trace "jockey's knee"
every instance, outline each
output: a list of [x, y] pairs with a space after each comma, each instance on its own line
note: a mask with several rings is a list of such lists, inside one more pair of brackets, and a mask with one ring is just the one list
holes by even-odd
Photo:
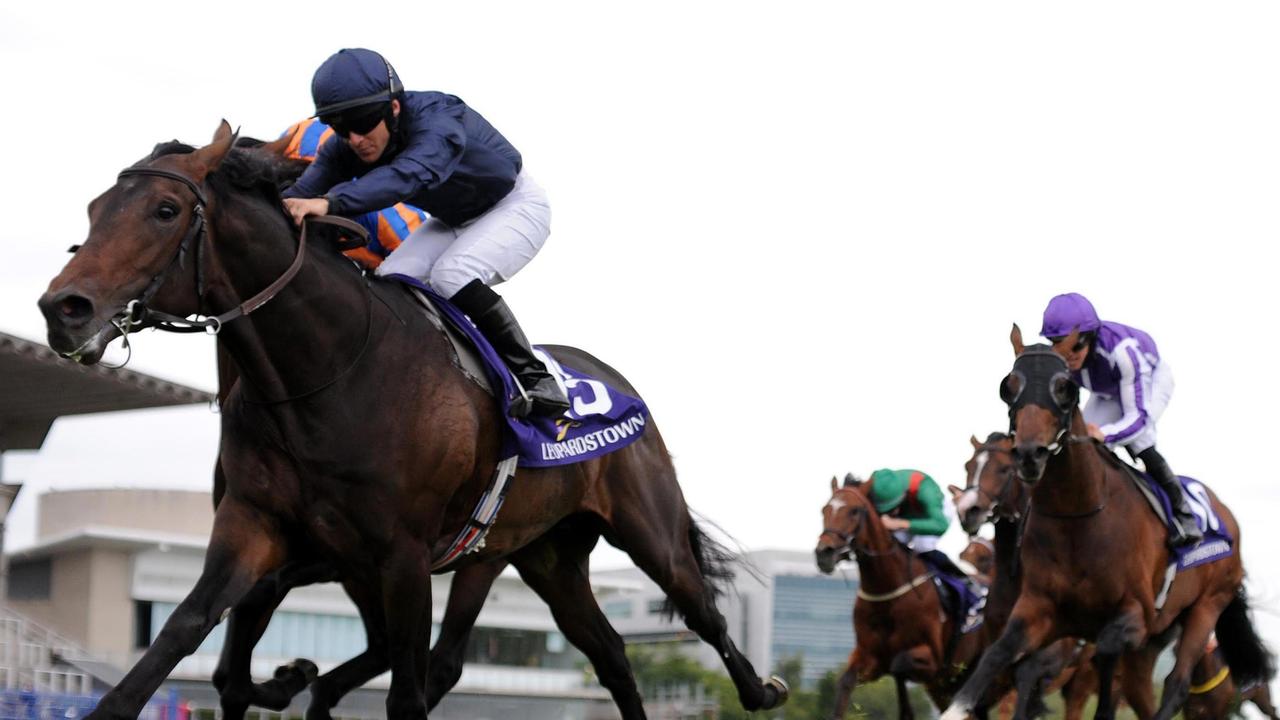
[[478, 278], [487, 285], [493, 285], [493, 278], [487, 277], [470, 269], [451, 263], [438, 263], [436, 267], [432, 268], [427, 279], [429, 286], [441, 295], [447, 298], [452, 298], [459, 290]]

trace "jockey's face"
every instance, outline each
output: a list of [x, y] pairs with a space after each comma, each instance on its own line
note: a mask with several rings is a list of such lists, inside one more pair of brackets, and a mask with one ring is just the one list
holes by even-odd
[[1081, 333], [1073, 345], [1069, 343], [1070, 338], [1051, 338], [1053, 349], [1066, 359], [1069, 369], [1074, 372], [1081, 369], [1088, 356], [1094, 337], [1092, 333]]
[[[362, 134], [357, 132], [353, 129], [346, 134], [345, 140], [362, 162], [371, 164], [379, 160], [386, 151], [390, 140], [390, 131], [385, 120], [376, 124], [373, 128]], [[397, 117], [401, 106], [397, 100], [392, 100], [392, 115]]]

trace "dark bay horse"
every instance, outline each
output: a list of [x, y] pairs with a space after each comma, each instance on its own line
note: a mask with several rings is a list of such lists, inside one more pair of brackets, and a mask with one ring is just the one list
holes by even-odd
[[[1018, 566], [1018, 527], [1029, 508], [1029, 493], [1018, 479], [1012, 458], [1013, 441], [1010, 435], [992, 432], [983, 443], [971, 436], [973, 455], [965, 464], [966, 484], [964, 488], [950, 487], [962, 528], [971, 535], [976, 534], [987, 521], [991, 521], [995, 530], [995, 538], [989, 551], [993, 577], [987, 599], [983, 631], [988, 635], [988, 645], [996, 641], [1007, 623], [1019, 593], [1021, 576]], [[1043, 711], [1042, 695], [1060, 690], [1064, 701], [1064, 719], [1075, 720], [1081, 717], [1089, 696], [1096, 692], [1097, 678], [1091, 664], [1092, 646], [1081, 648], [1071, 638], [1064, 638], [1017, 666], [1018, 702], [1009, 715], [1015, 718], [1033, 717]], [[1006, 676], [993, 684], [997, 694], [1012, 681]]]
[[830, 574], [838, 561], [854, 557], [859, 568], [860, 586], [852, 611], [856, 645], [839, 680], [833, 718], [843, 718], [856, 685], [890, 674], [896, 680], [900, 718], [913, 717], [907, 694], [907, 681], [921, 683], [937, 707], [944, 707], [982, 650], [980, 631], [958, 634], [955, 620], [944, 609], [937, 589], [933, 587], [932, 570], [890, 534], [867, 495], [870, 483], [859, 483], [849, 475], [842, 486], [832, 477], [830, 499], [823, 509], [824, 528], [814, 552], [819, 570]]
[[[89, 237], [41, 299], [52, 348], [83, 363], [98, 362], [108, 341], [152, 317], [220, 314], [205, 323], [233, 358], [241, 378], [224, 403], [218, 468], [224, 483], [202, 575], [134, 668], [100, 702], [92, 717], [135, 717], [166, 676], [260, 580], [290, 567], [327, 567], [377, 620], [371, 628], [390, 663], [389, 718], [426, 716], [432, 560], [441, 557], [469, 518], [494, 471], [501, 437], [499, 404], [455, 367], [449, 342], [419, 311], [408, 293], [369, 280], [335, 251], [307, 251], [280, 206], [274, 157], [233, 147], [234, 135], [224, 121], [210, 144], [199, 149], [167, 147], [122, 172], [116, 184], [91, 203]], [[556, 618], [593, 663], [626, 717], [644, 717], [619, 636], [611, 629], [591, 594], [586, 572], [588, 554], [600, 536], [626, 552], [666, 593], [692, 630], [719, 651], [746, 709], [771, 709], [786, 700], [785, 685], [761, 681], [730, 639], [715, 601], [717, 568], [713, 545], [689, 515], [662, 437], [651, 422], [639, 440], [619, 451], [584, 464], [520, 472], [507, 496], [501, 524], [460, 568], [520, 557], [524, 577], [549, 603]], [[581, 350], [553, 349], [569, 365], [634, 393], [618, 373]]]
[[[1159, 604], [1169, 559], [1166, 528], [1151, 510], [1120, 461], [1089, 439], [1078, 407], [1079, 391], [1062, 356], [1045, 344], [1025, 348], [1016, 325], [1011, 336], [1016, 358], [1013, 369], [1001, 383], [1000, 394], [1010, 409], [1014, 464], [1021, 480], [1033, 487], [1019, 561], [1023, 571], [1021, 590], [1003, 634], [985, 655], [942, 718], [960, 720], [979, 702], [990, 683], [1009, 665], [1065, 636], [1093, 640], [1099, 680], [1099, 717], [1114, 717], [1110, 686], [1120, 654], [1162, 644], [1164, 634], [1181, 625], [1173, 669], [1167, 677], [1156, 719], [1168, 720], [1180, 709], [1188, 694], [1191, 670], [1215, 626], [1229, 666], [1242, 683], [1271, 677], [1271, 659], [1252, 626], [1243, 586], [1239, 527], [1228, 508], [1211, 495], [1212, 506], [1236, 544], [1233, 555], [1179, 572]], [[1130, 703], [1141, 718], [1151, 717], [1150, 685], [1144, 704]], [[1135, 678], [1126, 665], [1123, 681], [1146, 685], [1147, 678]], [[1077, 332], [1064, 342], [1074, 344]]]

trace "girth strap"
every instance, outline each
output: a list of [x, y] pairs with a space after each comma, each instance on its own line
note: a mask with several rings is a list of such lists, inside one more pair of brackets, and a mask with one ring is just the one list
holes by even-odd
[[928, 581], [934, 577], [935, 573], [929, 572], [917, 577], [911, 581], [887, 593], [879, 594], [873, 594], [867, 593], [860, 587], [857, 594], [858, 598], [872, 602], [881, 602], [895, 599], [904, 595]]

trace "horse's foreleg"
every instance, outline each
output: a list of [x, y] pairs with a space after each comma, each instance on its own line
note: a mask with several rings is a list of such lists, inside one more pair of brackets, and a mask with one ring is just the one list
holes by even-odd
[[595, 670], [601, 684], [609, 690], [624, 720], [644, 720], [645, 712], [625, 650], [625, 644], [600, 609], [591, 590], [588, 569], [589, 552], [595, 542], [595, 536], [577, 535], [558, 535], [554, 540], [541, 542], [519, 554], [513, 561], [525, 581], [548, 605], [558, 626], [570, 642], [587, 656]]
[[913, 720], [914, 716], [913, 709], [910, 702], [907, 685], [907, 681], [905, 677], [901, 675], [894, 675], [895, 680], [900, 720]]
[[228, 617], [225, 643], [212, 681], [218, 690], [224, 720], [239, 720], [251, 704], [281, 712], [315, 678], [316, 668], [312, 661], [301, 659], [277, 669], [275, 678], [257, 685], [252, 682], [250, 667], [252, 651], [266, 629], [274, 611], [292, 588], [332, 579], [333, 571], [328, 565], [319, 563], [289, 565], [261, 580], [238, 602]]
[[467, 640], [486, 599], [493, 582], [507, 565], [506, 561], [493, 561], [464, 567], [455, 573], [451, 582], [448, 600], [440, 628], [440, 634], [430, 652], [429, 672], [426, 688], [428, 710], [433, 709], [447, 692], [455, 686], [461, 675]]
[[1096, 639], [1093, 661], [1096, 671], [1098, 686], [1098, 702], [1094, 717], [1098, 720], [1110, 720], [1114, 718], [1115, 704], [1111, 698], [1117, 662], [1122, 653], [1138, 648], [1145, 637], [1142, 609], [1137, 603], [1133, 603], [1101, 629]]
[[381, 596], [386, 626], [387, 648], [391, 671], [391, 681], [386, 700], [387, 717], [399, 720], [403, 718], [426, 718], [425, 683], [427, 674], [431, 621], [431, 598], [430, 549], [415, 539], [401, 536], [393, 539], [390, 555], [381, 567]]
[[331, 710], [346, 694], [388, 670], [387, 634], [382, 599], [375, 585], [360, 578], [346, 578], [343, 582], [344, 589], [358, 609], [366, 634], [366, 650], [315, 679], [310, 686], [311, 700], [304, 715], [308, 720], [329, 720]]
[[984, 653], [979, 664], [943, 714], [940, 720], [964, 720], [977, 706], [989, 686], [997, 676], [1027, 652], [1039, 649], [1056, 636], [1052, 610], [1046, 603], [1034, 601], [1024, 595], [1017, 603], [1001, 637]]
[[113, 718], [136, 718], [146, 703], [181, 659], [193, 652], [234, 603], [238, 601], [265, 575], [282, 565], [286, 556], [285, 544], [257, 510], [226, 497], [218, 507], [202, 574], [193, 589], [174, 611], [151, 646], [120, 683], [103, 697], [89, 717], [94, 719]]
[[1247, 699], [1253, 703], [1266, 717], [1275, 720], [1280, 720], [1280, 714], [1278, 714], [1272, 703], [1269, 688], [1265, 683], [1252, 690], [1247, 696]]
[[1165, 681], [1159, 709], [1155, 716], [1157, 720], [1169, 720], [1181, 709], [1189, 693], [1191, 671], [1202, 655], [1222, 608], [1210, 599], [1203, 599], [1186, 613], [1181, 636], [1175, 649], [1175, 664]]
[[865, 663], [865, 659], [856, 647], [851, 654], [846, 668], [837, 681], [836, 690], [835, 705], [832, 714], [832, 720], [843, 720], [849, 704], [850, 698], [858, 683], [860, 674], [872, 679], [877, 676], [878, 672], [869, 672], [859, 673]]

